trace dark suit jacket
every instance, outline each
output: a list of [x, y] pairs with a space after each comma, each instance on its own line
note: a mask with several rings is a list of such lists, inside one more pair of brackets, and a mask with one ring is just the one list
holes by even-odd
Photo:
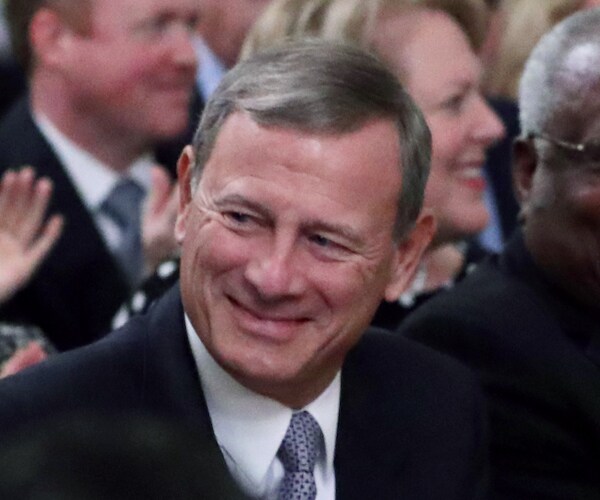
[[[54, 192], [48, 213], [60, 213], [65, 217], [66, 223], [63, 234], [56, 246], [28, 286], [11, 301], [0, 308], [0, 319], [21, 322], [31, 323], [41, 328], [58, 350], [67, 350], [89, 343], [109, 331], [113, 315], [131, 293], [127, 282], [95, 226], [92, 216], [87, 210], [59, 160], [32, 120], [26, 95], [11, 110], [0, 122], [0, 175], [7, 169], [30, 165], [34, 167], [39, 176], [46, 176], [54, 181]], [[183, 147], [190, 142], [200, 103], [195, 97], [190, 113], [193, 118], [186, 132], [176, 139], [157, 145], [155, 152], [156, 160], [175, 177], [177, 159]]]
[[600, 361], [597, 365], [585, 352], [593, 335], [600, 339], [600, 317], [578, 306], [551, 285], [537, 269], [518, 231], [500, 257], [490, 259], [449, 292], [440, 294], [408, 318], [402, 327], [402, 333], [452, 355], [478, 371], [488, 399], [491, 419], [492, 490], [497, 498], [516, 499], [600, 499]]
[[4, 114], [20, 96], [25, 93], [27, 86], [25, 75], [20, 66], [11, 56], [0, 60], [0, 117]]
[[[339, 422], [335, 459], [337, 498], [341, 499], [416, 500], [481, 498], [486, 465], [483, 419], [478, 389], [471, 374], [448, 358], [392, 334], [369, 331], [349, 355], [343, 367]], [[0, 438], [23, 422], [70, 410], [85, 411], [142, 411], [183, 420], [203, 430], [216, 446], [210, 420], [193, 357], [187, 339], [179, 290], [175, 287], [155, 304], [146, 315], [135, 317], [124, 327], [94, 344], [56, 356], [43, 363], [0, 382]]]
[[46, 176], [54, 181], [54, 192], [48, 213], [59, 213], [64, 215], [66, 222], [63, 234], [55, 247], [27, 287], [1, 309], [0, 314], [3, 320], [22, 321], [38, 325], [59, 350], [69, 349], [90, 342], [109, 330], [111, 317], [129, 293], [127, 284], [95, 226], [94, 222], [56, 156], [33, 122], [26, 97], [16, 104], [0, 123], [0, 173], [9, 168], [16, 168], [26, 165], [34, 166], [40, 176]]

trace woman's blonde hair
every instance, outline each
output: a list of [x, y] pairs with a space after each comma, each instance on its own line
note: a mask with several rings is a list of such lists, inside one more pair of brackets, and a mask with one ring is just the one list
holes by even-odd
[[582, 7], [583, 0], [503, 0], [500, 5], [498, 14], [501, 18], [503, 25], [497, 54], [486, 70], [483, 86], [488, 94], [510, 98], [516, 101], [518, 94], [519, 82], [525, 63], [531, 52], [544, 33], [548, 31], [556, 24]]
[[373, 28], [376, 17], [386, 10], [411, 10], [421, 8], [443, 11], [457, 22], [467, 36], [473, 48], [477, 49], [483, 41], [487, 17], [487, 9], [483, 0], [274, 0], [261, 15], [250, 32], [242, 49], [241, 58], [289, 40], [311, 37], [350, 42], [362, 46], [368, 46], [369, 34]]

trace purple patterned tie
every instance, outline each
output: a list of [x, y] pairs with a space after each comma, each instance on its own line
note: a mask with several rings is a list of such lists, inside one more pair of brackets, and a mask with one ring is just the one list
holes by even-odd
[[315, 419], [306, 411], [294, 413], [277, 455], [284, 466], [285, 474], [279, 490], [279, 500], [314, 500], [317, 492], [313, 471], [323, 439], [321, 429]]

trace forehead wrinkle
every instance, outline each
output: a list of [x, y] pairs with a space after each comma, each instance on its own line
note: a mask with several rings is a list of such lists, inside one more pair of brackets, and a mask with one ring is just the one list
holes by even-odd
[[[363, 245], [364, 241], [354, 228], [346, 224], [329, 222], [315, 217], [300, 221], [300, 226], [303, 231], [321, 231], [341, 236], [346, 240], [356, 245]], [[269, 220], [276, 221], [277, 217], [274, 211], [262, 204], [254, 201], [242, 195], [235, 193], [218, 197], [214, 200], [214, 204], [218, 207], [222, 207], [229, 204], [245, 207], [259, 214], [263, 217]]]

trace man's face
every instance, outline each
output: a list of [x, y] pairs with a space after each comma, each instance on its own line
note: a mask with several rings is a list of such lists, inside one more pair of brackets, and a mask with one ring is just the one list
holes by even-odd
[[177, 239], [183, 243], [181, 284], [184, 307], [204, 344], [221, 366], [249, 388], [292, 406], [305, 402], [322, 391], [337, 372], [348, 349], [359, 339], [384, 295], [394, 299], [401, 291], [412, 267], [400, 272], [418, 245], [399, 246], [392, 237], [401, 177], [398, 162], [400, 152], [397, 129], [390, 120], [373, 121], [354, 132], [342, 135], [318, 135], [281, 128], [263, 128], [241, 112], [227, 118], [196, 190], [192, 194], [189, 187], [191, 148], [186, 149], [178, 167], [183, 195], [176, 228]]
[[191, 93], [194, 82], [196, 62], [191, 41], [197, 18], [197, 0], [93, 0], [89, 28], [80, 34], [75, 30], [70, 34], [67, 55], [64, 59], [65, 76], [72, 105], [102, 133], [152, 143], [157, 140], [170, 138], [182, 132], [187, 124]]
[[[582, 302], [596, 308], [600, 308], [600, 161], [589, 161], [582, 159], [581, 155], [570, 154], [541, 140], [542, 149], [538, 155], [538, 163], [531, 175], [527, 189], [522, 188], [523, 182], [517, 184], [520, 189], [525, 220], [525, 234], [528, 245], [539, 265], [562, 287]], [[568, 130], [575, 131], [576, 136], [568, 137], [566, 132], [557, 132], [566, 127], [559, 127], [551, 134], [556, 137], [581, 142], [597, 141], [600, 137], [600, 92], [594, 92], [590, 98], [582, 101], [582, 109], [570, 116], [561, 117], [557, 123], [569, 123]], [[520, 155], [516, 155], [518, 175]]]

